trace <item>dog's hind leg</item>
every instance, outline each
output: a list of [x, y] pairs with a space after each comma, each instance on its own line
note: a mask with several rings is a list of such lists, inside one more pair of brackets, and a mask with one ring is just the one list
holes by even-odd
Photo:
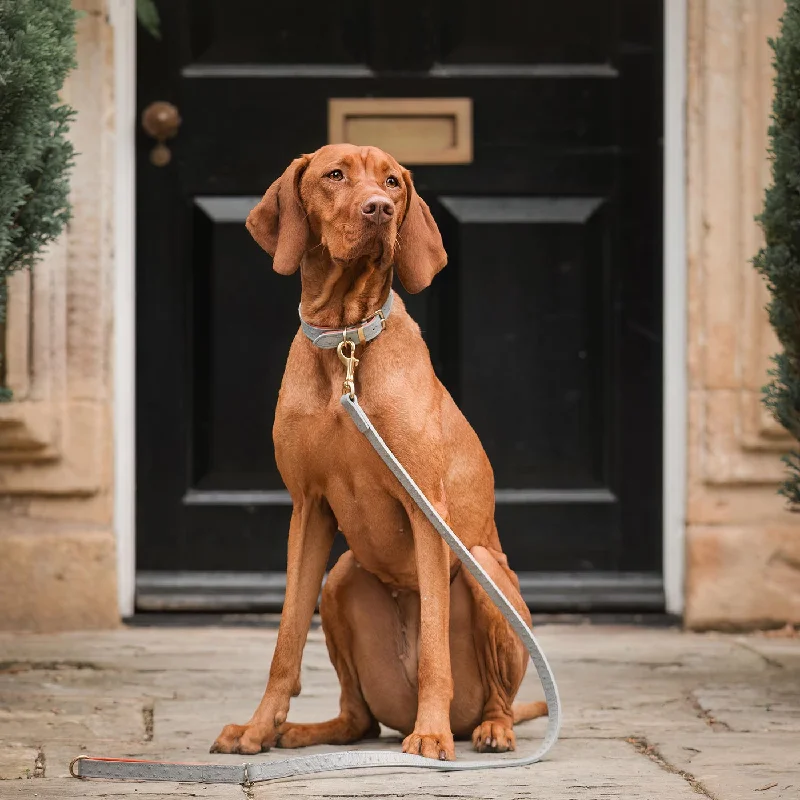
[[322, 744], [344, 745], [366, 738], [377, 738], [381, 729], [363, 697], [358, 675], [355, 654], [354, 631], [349, 607], [354, 581], [358, 580], [360, 571], [349, 550], [339, 560], [331, 571], [323, 589], [320, 607], [323, 629], [331, 661], [337, 673], [340, 684], [340, 714], [335, 718], [321, 723], [307, 724], [286, 722], [279, 728], [276, 748], [294, 748]]
[[[473, 746], [480, 752], [503, 752], [517, 748], [513, 727], [515, 721], [521, 721], [548, 714], [546, 704], [542, 703], [514, 707], [513, 701], [525, 674], [528, 662], [528, 653], [499, 610], [476, 581], [468, 575], [474, 606], [474, 626], [475, 648], [484, 687], [484, 707], [481, 724], [476, 727], [472, 736]], [[508, 565], [504, 554], [480, 546], [472, 548], [471, 553], [482, 566], [528, 624], [531, 620], [529, 611], [521, 596], [518, 581]]]

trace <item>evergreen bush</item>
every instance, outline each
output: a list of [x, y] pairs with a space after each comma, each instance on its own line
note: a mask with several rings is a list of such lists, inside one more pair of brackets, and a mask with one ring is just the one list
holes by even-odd
[[[75, 64], [75, 13], [69, 0], [0, 0], [0, 334], [5, 328], [7, 278], [12, 272], [33, 266], [45, 246], [59, 235], [69, 218], [68, 177], [74, 154], [73, 147], [66, 137], [73, 110], [58, 100], [67, 73]], [[9, 399], [4, 379], [4, 368], [0, 362], [0, 399]]]
[[[787, 0], [778, 38], [770, 41], [774, 54], [775, 77], [772, 122], [769, 130], [772, 165], [772, 182], [766, 192], [764, 208], [758, 219], [764, 231], [765, 244], [754, 260], [754, 264], [766, 279], [770, 294], [768, 309], [770, 322], [780, 342], [781, 350], [774, 358], [774, 366], [770, 373], [770, 383], [764, 388], [764, 402], [779, 422], [800, 443], [800, 0]], [[800, 453], [796, 449], [785, 457], [787, 476], [780, 490], [789, 500], [794, 510], [800, 510]]]

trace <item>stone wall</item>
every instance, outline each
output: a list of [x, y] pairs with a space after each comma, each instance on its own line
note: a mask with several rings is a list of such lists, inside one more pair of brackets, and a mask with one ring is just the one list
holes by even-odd
[[77, 0], [75, 6], [85, 13], [78, 22], [78, 68], [69, 77], [62, 96], [79, 111], [70, 131], [78, 153], [72, 181], [73, 218], [66, 232], [31, 274], [16, 274], [11, 281], [6, 349], [9, 384], [14, 391], [14, 401], [0, 405], [0, 628], [38, 630], [109, 627], [118, 624], [115, 552], [112, 522], [113, 436], [111, 413], [113, 123], [113, 39], [104, 0]]
[[689, 367], [689, 414], [686, 621], [690, 627], [760, 626], [800, 620], [800, 516], [788, 512], [776, 489], [783, 472], [779, 456], [789, 442], [761, 404], [761, 391], [776, 342], [765, 316], [766, 290], [750, 262], [762, 242], [754, 217], [760, 211], [769, 175], [767, 131], [772, 95], [772, 52], [766, 40], [776, 34], [785, 0], [689, 0], [688, 31], [687, 188]]

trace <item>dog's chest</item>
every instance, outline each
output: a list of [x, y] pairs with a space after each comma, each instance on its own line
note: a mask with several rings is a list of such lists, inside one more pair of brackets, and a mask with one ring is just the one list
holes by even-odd
[[[362, 565], [388, 583], [403, 587], [416, 585], [413, 538], [409, 520], [400, 497], [401, 487], [348, 416], [337, 399], [317, 409], [309, 409], [307, 400], [293, 406], [284, 402], [276, 417], [275, 436], [278, 465], [289, 487], [304, 495], [325, 497], [351, 550]], [[378, 423], [393, 411], [373, 403], [368, 410]]]

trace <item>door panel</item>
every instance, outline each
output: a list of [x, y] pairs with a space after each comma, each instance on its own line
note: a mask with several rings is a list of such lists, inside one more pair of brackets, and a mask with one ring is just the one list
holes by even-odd
[[458, 8], [421, 0], [390, 8], [365, 2], [266, 4], [252, 0], [162, 0], [162, 42], [139, 32], [139, 106], [166, 99], [178, 105], [183, 121], [169, 165], [156, 168], [147, 157], [153, 142], [140, 133], [138, 162], [137, 559], [141, 571], [140, 605], [170, 604], [168, 573], [189, 572], [182, 586], [248, 586], [254, 597], [276, 597], [274, 576], [265, 595], [252, 573], [282, 573], [290, 506], [274, 460], [270, 429], [289, 343], [296, 332], [299, 278], [280, 278], [242, 224], [249, 210], [292, 158], [327, 142], [331, 98], [472, 99], [472, 158], [465, 163], [407, 163], [442, 232], [450, 263], [424, 294], [405, 298], [429, 345], [435, 368], [481, 438], [494, 467], [497, 487], [497, 521], [505, 548], [537, 607], [599, 606], [613, 596], [639, 608], [660, 606], [661, 316], [661, 3], [654, 0], [567, 0], [551, 5], [512, 0], [501, 5], [469, 0]]
[[[603, 355], [602, 295], [604, 264], [596, 259], [603, 254], [602, 200], [591, 198], [558, 199], [509, 197], [499, 198], [448, 197], [441, 199], [453, 222], [445, 222], [458, 295], [451, 298], [459, 310], [458, 353], [447, 360], [458, 368], [458, 375], [447, 376], [465, 415], [481, 433], [481, 440], [494, 466], [497, 487], [536, 490], [603, 487], [607, 478], [603, 454], [603, 440], [596, 434], [604, 428], [602, 370], [592, 368]], [[601, 313], [593, 313], [592, 304], [599, 304]]]

